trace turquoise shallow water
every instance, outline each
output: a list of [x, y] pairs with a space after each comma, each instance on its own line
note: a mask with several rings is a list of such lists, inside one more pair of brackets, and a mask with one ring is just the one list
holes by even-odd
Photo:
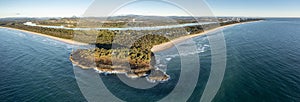
[[[239, 25], [227, 28], [223, 31], [226, 40], [227, 54], [227, 63], [225, 76], [219, 91], [213, 101], [219, 102], [236, 101], [300, 101], [300, 19], [270, 19], [263, 21]], [[72, 63], [68, 59], [73, 46], [68, 44], [35, 35], [2, 28], [0, 30], [0, 87], [0, 100], [5, 101], [86, 101], [77, 84], [74, 76]], [[109, 91], [119, 98], [126, 101], [156, 101], [168, 95], [174, 88], [180, 76], [180, 58], [175, 47], [163, 52], [157, 53], [158, 59], [162, 65], [167, 65], [167, 73], [172, 77], [169, 81], [158, 85], [150, 89], [145, 90], [132, 88], [119, 80], [117, 76], [111, 75], [99, 75]], [[211, 60], [210, 47], [206, 37], [195, 37], [193, 40], [197, 43], [197, 50], [193, 51], [188, 51], [185, 53], [199, 53], [201, 65], [200, 73], [197, 85], [188, 101], [199, 101], [202, 94], [210, 73]], [[190, 45], [181, 45], [185, 47]]]

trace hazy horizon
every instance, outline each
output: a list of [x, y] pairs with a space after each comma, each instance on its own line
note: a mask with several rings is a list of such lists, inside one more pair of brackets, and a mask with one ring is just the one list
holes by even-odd
[[[273, 0], [272, 2], [264, 0], [253, 0], [249, 1], [233, 0], [220, 1], [212, 0], [205, 0], [201, 1], [193, 0], [182, 1], [178, 0], [170, 0], [168, 1], [173, 2], [179, 5], [191, 5], [190, 9], [193, 10], [189, 12], [201, 12], [199, 10], [203, 5], [208, 7], [211, 11], [207, 11], [212, 14], [205, 13], [200, 16], [208, 15], [218, 17], [245, 17], [276, 18], [296, 18], [300, 17], [300, 14], [295, 13], [300, 9], [299, 5], [300, 1], [290, 0]], [[128, 3], [129, 0], [108, 1], [102, 0], [43, 0], [29, 0], [25, 1], [21, 0], [0, 0], [0, 18], [19, 17], [32, 17], [36, 18], [41, 17], [70, 17], [75, 16], [80, 17], [84, 17], [87, 9], [92, 8], [93, 3], [100, 2], [101, 8], [105, 9], [110, 7], [114, 7], [118, 4]], [[121, 10], [114, 15], [131, 15], [160, 16], [191, 16], [176, 7], [172, 7], [172, 5], [166, 4], [162, 1], [145, 0], [141, 0], [132, 5], [127, 6], [118, 10]], [[93, 17], [106, 17], [109, 11], [103, 10], [97, 10], [98, 15]], [[194, 15], [194, 16], [198, 16], [200, 15]], [[116, 6], [119, 7], [120, 5]]]
[[73, 17], [80, 18], [90, 18], [88, 17], [95, 18], [100, 18], [111, 17], [126, 16], [146, 16], [161, 17], [197, 17], [195, 18], [200, 17], [205, 17], [203, 18], [208, 17], [233, 17], [248, 18], [300, 18], [300, 17], [278, 17], [280, 16], [276, 17], [259, 17], [243, 16], [195, 16], [179, 15], [172, 15], [168, 16], [152, 15], [142, 15], [132, 14], [128, 14], [126, 15], [121, 15], [105, 16], [84, 16], [86, 17], [80, 16], [60, 16], [54, 17], [56, 16], [52, 17], [51, 16], [47, 17], [49, 16], [41, 17], [30, 17], [26, 16], [20, 17], [22, 16], [16, 17], [0, 17], [0, 19], [7, 18], [75, 18]]

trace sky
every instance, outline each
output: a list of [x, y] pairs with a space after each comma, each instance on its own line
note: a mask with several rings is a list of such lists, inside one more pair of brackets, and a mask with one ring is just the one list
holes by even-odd
[[127, 4], [129, 0], [0, 0], [0, 18], [9, 17], [60, 17], [83, 16], [96, 16], [119, 15], [133, 14], [142, 15], [150, 15], [173, 16], [188, 16], [191, 14], [199, 15], [203, 14], [218, 16], [227, 16], [250, 17], [300, 17], [300, 0], [201, 0], [168, 0], [175, 4], [171, 4], [167, 2], [159, 2], [159, 0], [142, 0]]
[[206, 0], [206, 1], [210, 6], [213, 12], [218, 15], [237, 16], [242, 16], [261, 17], [300, 17], [300, 0]]

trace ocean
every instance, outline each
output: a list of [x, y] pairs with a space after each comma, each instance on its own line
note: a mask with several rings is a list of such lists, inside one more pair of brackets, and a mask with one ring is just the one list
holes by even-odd
[[[136, 102], [141, 101], [157, 101], [167, 99], [173, 95], [185, 95], [188, 97], [176, 97], [171, 99], [176, 101], [186, 98], [187, 101], [196, 102], [200, 100], [205, 92], [206, 86], [212, 74], [212, 56], [214, 56], [208, 36], [193, 37], [192, 43], [183, 42], [172, 48], [155, 54], [159, 68], [167, 72], [171, 78], [168, 82], [159, 83], [150, 88], [144, 89], [140, 89], [129, 85], [115, 75], [96, 74], [94, 70], [83, 70], [73, 65], [69, 60], [69, 56], [72, 50], [77, 46], [68, 44], [44, 37], [19, 31], [2, 28], [0, 28], [0, 100], [4, 102], [7, 101], [41, 101], [45, 102], [62, 101], [84, 101], [93, 100], [102, 101], [108, 98], [91, 94], [87, 95], [84, 88], [80, 84], [87, 82], [85, 78], [90, 74], [95, 75], [100, 79], [95, 81], [102, 81], [105, 86], [105, 90], [119, 100]], [[217, 102], [249, 102], [264, 101], [271, 102], [278, 101], [283, 102], [296, 101], [300, 101], [300, 19], [286, 18], [274, 18], [261, 21], [237, 25], [225, 28], [223, 31], [225, 41], [226, 57], [226, 63], [224, 76], [221, 80], [222, 82], [216, 93], [212, 101]], [[195, 82], [195, 86], [190, 83], [184, 83], [185, 87], [178, 88], [177, 86], [183, 76], [182, 71], [194, 73], [198, 76], [190, 77], [187, 82]], [[192, 63], [196, 54], [198, 64]], [[99, 90], [92, 90], [104, 95], [107, 94]], [[83, 77], [78, 76], [78, 72], [87, 76]], [[193, 68], [195, 65], [199, 70], [189, 69], [189, 67]], [[192, 50], [181, 50], [177, 48], [185, 48]], [[181, 65], [185, 60], [187, 64]], [[187, 95], [185, 92], [191, 92]]]

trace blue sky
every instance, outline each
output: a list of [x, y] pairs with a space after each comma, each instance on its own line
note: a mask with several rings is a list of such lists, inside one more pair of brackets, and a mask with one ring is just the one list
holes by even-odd
[[92, 2], [94, 0], [0, 0], [0, 17], [15, 17], [20, 16], [20, 17], [24, 16], [35, 17], [51, 17], [70, 16], [74, 16], [74, 15], [78, 16], [82, 14], [85, 10]]
[[300, 17], [300, 0], [206, 0], [206, 1], [210, 6], [213, 12], [218, 15], [238, 16], [252, 16], [257, 17], [255, 16], [262, 17]]
[[[210, 9], [215, 16], [234, 16], [257, 17], [300, 17], [300, 0], [203, 0], [209, 5]], [[82, 16], [88, 8], [92, 8], [90, 6], [94, 0], [0, 0], [0, 17], [63, 17], [78, 16]], [[187, 15], [183, 11], [171, 5], [158, 2], [148, 1], [144, 2], [139, 2], [125, 7], [116, 12], [118, 14], [137, 14], [160, 15], [166, 16]], [[95, 6], [99, 6], [102, 10], [97, 10], [97, 12], [100, 16], [109, 8], [114, 6], [114, 4], [121, 3], [129, 0], [98, 0], [101, 2]], [[200, 8], [196, 8], [199, 5], [196, 2], [200, 0], [168, 0], [171, 1], [186, 1], [181, 3], [195, 7], [194, 12]]]

